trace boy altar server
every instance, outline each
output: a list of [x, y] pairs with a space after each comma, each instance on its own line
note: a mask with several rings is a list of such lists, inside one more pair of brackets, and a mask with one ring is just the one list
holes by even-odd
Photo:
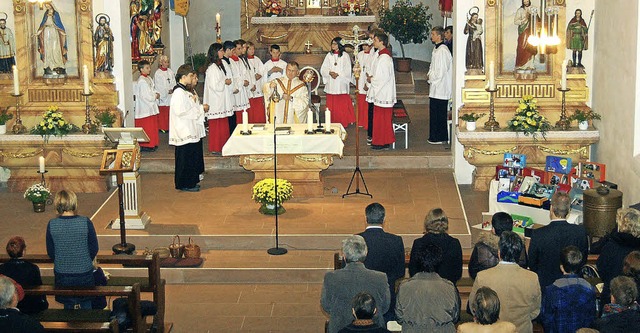
[[141, 60], [137, 65], [140, 72], [141, 73], [134, 87], [135, 103], [135, 110], [134, 115], [136, 127], [142, 127], [148, 136], [150, 141], [146, 143], [140, 143], [141, 151], [156, 151], [159, 143], [158, 128], [158, 119], [159, 109], [156, 101], [160, 98], [160, 94], [156, 89], [153, 79], [149, 75], [151, 71], [150, 63], [145, 60]]
[[159, 67], [154, 76], [154, 81], [156, 89], [160, 95], [159, 99], [157, 100], [159, 109], [158, 124], [159, 130], [165, 132], [169, 130], [169, 116], [170, 102], [174, 87], [176, 86], [175, 73], [169, 67], [169, 59], [167, 55], [161, 55], [159, 58]]

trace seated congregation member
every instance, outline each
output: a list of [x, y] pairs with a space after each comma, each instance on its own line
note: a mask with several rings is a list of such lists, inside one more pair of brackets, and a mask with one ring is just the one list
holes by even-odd
[[570, 211], [570, 205], [571, 199], [567, 193], [560, 192], [556, 192], [551, 199], [550, 215], [551, 221], [547, 226], [534, 230], [531, 239], [529, 249], [529, 266], [532, 271], [537, 273], [541, 288], [545, 288], [563, 275], [560, 269], [560, 259], [562, 250], [566, 247], [572, 245], [577, 246], [583, 254], [583, 264], [585, 263], [588, 253], [588, 243], [587, 234], [584, 226], [580, 225], [570, 224], [566, 219]]
[[[505, 231], [511, 231], [513, 227], [513, 219], [508, 213], [502, 212], [497, 212], [492, 217], [492, 233], [485, 232], [481, 233], [478, 240], [473, 249], [468, 266], [469, 276], [474, 280], [478, 272], [495, 266], [498, 262], [498, 248], [499, 236]], [[526, 268], [526, 250], [523, 249], [518, 263], [521, 267]]]
[[[640, 291], [640, 255], [640, 251], [634, 251], [625, 257], [623, 265], [623, 275], [630, 277], [635, 281], [637, 288]], [[639, 291], [639, 295], [636, 301], [640, 303], [640, 293]]]
[[384, 273], [366, 269], [363, 263], [367, 255], [367, 246], [365, 240], [360, 235], [354, 235], [343, 240], [342, 250], [346, 263], [345, 268], [325, 273], [321, 296], [321, 307], [330, 317], [327, 333], [335, 333], [352, 322], [352, 301], [354, 296], [361, 292], [365, 292], [371, 295], [376, 301], [376, 313], [373, 318], [376, 324], [383, 327], [385, 323], [382, 315], [388, 311], [390, 299], [389, 289], [386, 276]]
[[443, 250], [434, 244], [428, 244], [418, 253], [416, 259], [421, 263], [421, 270], [408, 280], [400, 284], [395, 311], [398, 323], [402, 326], [402, 332], [406, 333], [417, 332], [456, 332], [455, 325], [459, 318], [460, 312], [460, 297], [454, 284], [450, 281], [439, 276], [436, 270], [443, 258]]
[[344, 128], [347, 128], [349, 124], [355, 122], [355, 118], [353, 104], [350, 96], [351, 70], [352, 66], [350, 57], [341, 42], [343, 38], [337, 37], [331, 40], [331, 50], [326, 56], [321, 66], [320, 71], [324, 85], [324, 90], [326, 94], [326, 106], [331, 112], [331, 119], [333, 123], [341, 123]]
[[385, 217], [385, 209], [380, 203], [372, 203], [365, 208], [367, 226], [365, 231], [359, 234], [364, 238], [367, 245], [368, 251], [364, 264], [366, 268], [386, 273], [390, 291], [390, 307], [388, 312], [384, 314], [385, 321], [395, 320], [395, 299], [396, 295], [395, 290], [396, 281], [405, 276], [405, 264], [404, 245], [401, 237], [384, 231], [383, 229]]
[[473, 303], [476, 310], [474, 317], [474, 322], [464, 323], [458, 327], [458, 333], [516, 333], [517, 331], [515, 325], [509, 322], [499, 320], [500, 308], [500, 301], [497, 293], [490, 288], [486, 287], [482, 287], [477, 290], [475, 297], [470, 303]]
[[[520, 236], [511, 231], [506, 231], [501, 234], [499, 244], [499, 263], [494, 267], [479, 272], [474, 282], [469, 298], [473, 301], [478, 290], [482, 287], [488, 287], [495, 291], [501, 301], [500, 319], [515, 324], [519, 332], [532, 332], [533, 326], [531, 321], [539, 315], [541, 302], [541, 291], [536, 274], [519, 266], [517, 262], [519, 255], [522, 251], [524, 244]], [[470, 303], [471, 311], [475, 314], [476, 304]]]
[[[40, 271], [38, 266], [22, 259], [26, 252], [26, 244], [23, 238], [19, 236], [14, 236], [7, 242], [6, 250], [11, 259], [7, 263], [0, 265], [0, 274], [4, 275], [11, 278], [22, 286], [27, 287], [32, 287], [42, 285], [42, 281]], [[35, 314], [48, 308], [48, 304], [46, 296], [27, 295], [18, 303], [17, 307], [22, 313], [29, 314]]]
[[425, 230], [425, 235], [415, 240], [412, 246], [409, 265], [409, 273], [411, 277], [421, 270], [420, 254], [428, 244], [434, 244], [443, 250], [442, 261], [435, 270], [440, 277], [447, 279], [454, 284], [462, 277], [462, 251], [460, 243], [458, 239], [452, 237], [446, 233], [448, 229], [448, 219], [443, 210], [439, 208], [435, 208], [430, 211], [425, 218], [424, 226]]
[[640, 327], [640, 313], [637, 301], [635, 301], [638, 296], [638, 291], [635, 282], [631, 278], [624, 276], [619, 276], [611, 280], [611, 303], [604, 306], [602, 317], [594, 322], [592, 327], [599, 330], [601, 333], [618, 332], [637, 332]]
[[14, 283], [8, 278], [4, 276], [0, 276], [0, 332], [15, 333], [35, 333], [44, 332], [43, 326], [35, 319], [28, 315], [23, 313], [17, 308], [18, 300], [18, 295]]
[[578, 329], [584, 327], [589, 327], [596, 317], [596, 292], [594, 287], [588, 282], [576, 274], [581, 267], [583, 258], [580, 250], [574, 246], [570, 246], [563, 249], [561, 257], [561, 269], [564, 275], [546, 288], [543, 294], [541, 312], [540, 317], [546, 332], [574, 332]]
[[352, 323], [341, 329], [338, 333], [364, 332], [373, 333], [388, 333], [389, 331], [385, 328], [375, 323], [373, 318], [377, 311], [375, 299], [369, 294], [365, 292], [361, 292], [354, 297], [352, 303], [352, 312], [354, 319]]
[[596, 263], [600, 277], [604, 283], [604, 287], [601, 296], [602, 303], [608, 303], [610, 292], [610, 283], [613, 278], [622, 274], [623, 264], [624, 258], [630, 253], [635, 250], [640, 250], [640, 211], [632, 208], [620, 209], [617, 214], [616, 219], [619, 231], [611, 233], [609, 239], [604, 245]]
[[[73, 191], [63, 190], [55, 194], [54, 206], [59, 216], [49, 221], [46, 233], [46, 241], [47, 253], [54, 263], [54, 269], [55, 285], [72, 287], [81, 286], [95, 286], [93, 271], [93, 260], [98, 252], [98, 241], [94, 226], [90, 219], [84, 216], [77, 215], [77, 196]], [[78, 297], [56, 296], [55, 300], [65, 305], [64, 309], [91, 309], [92, 297]]]

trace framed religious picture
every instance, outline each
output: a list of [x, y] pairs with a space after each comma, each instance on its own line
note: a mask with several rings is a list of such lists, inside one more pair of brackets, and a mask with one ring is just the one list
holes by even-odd
[[78, 46], [79, 27], [77, 23], [79, 19], [76, 1], [57, 1], [55, 2], [45, 2], [42, 8], [35, 4], [27, 6], [28, 26], [33, 47], [30, 52], [33, 74], [34, 78], [51, 78], [80, 77], [79, 53]]

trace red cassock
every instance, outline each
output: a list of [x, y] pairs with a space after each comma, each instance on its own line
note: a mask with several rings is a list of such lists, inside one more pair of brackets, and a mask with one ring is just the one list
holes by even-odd
[[223, 117], [225, 118], [211, 119], [208, 120], [209, 128], [209, 143], [208, 147], [210, 152], [222, 152], [222, 148], [229, 138], [230, 137], [229, 124], [228, 117]]
[[249, 123], [255, 124], [259, 124], [266, 123], [265, 106], [264, 99], [261, 95], [260, 97], [252, 98], [249, 100], [250, 104], [250, 108], [248, 112], [249, 114]]
[[387, 108], [376, 106], [374, 106], [373, 118], [373, 130], [372, 145], [384, 145], [391, 144], [395, 142], [395, 135], [393, 129], [392, 121], [393, 113], [393, 108]]
[[135, 119], [135, 127], [142, 127], [148, 136], [150, 140], [148, 143], [140, 143], [140, 147], [146, 147], [150, 148], [157, 147], [159, 143], [158, 126], [158, 115], [154, 115], [148, 117]]

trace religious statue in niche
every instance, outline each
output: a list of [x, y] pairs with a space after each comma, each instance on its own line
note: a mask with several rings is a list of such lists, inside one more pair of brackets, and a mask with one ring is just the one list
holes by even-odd
[[114, 39], [112, 31], [110, 27], [110, 19], [107, 14], [101, 13], [96, 16], [96, 23], [98, 23], [93, 36], [94, 50], [94, 58], [95, 71], [96, 73], [107, 72], [111, 72], [113, 69], [113, 43]]
[[514, 23], [517, 27], [518, 37], [517, 42], [515, 66], [516, 69], [525, 68], [532, 57], [536, 56], [537, 48], [531, 45], [527, 42], [531, 32], [531, 22], [532, 15], [536, 15], [535, 11], [532, 11], [531, 2], [530, 0], [522, 0], [522, 5], [517, 10], [515, 14]]
[[131, 50], [132, 60], [135, 62], [142, 60], [143, 56], [152, 57], [158, 53], [158, 49], [165, 48], [161, 41], [162, 23], [161, 19], [162, 9], [162, 3], [158, 0], [132, 0], [129, 5], [130, 11], [130, 24]]
[[568, 23], [566, 31], [566, 48], [572, 50], [572, 66], [575, 67], [583, 68], [582, 62], [582, 55], [583, 51], [588, 49], [588, 26], [582, 16], [582, 9], [576, 9], [574, 16]]
[[481, 34], [483, 34], [483, 26], [482, 28], [483, 20], [478, 16], [479, 9], [476, 5], [468, 11], [468, 20], [464, 29], [464, 34], [468, 35], [466, 49], [466, 60], [465, 62], [467, 70], [467, 74], [474, 75], [482, 74], [483, 62], [483, 51]]
[[15, 51], [16, 51], [14, 35], [10, 28], [6, 27], [6, 22], [8, 17], [6, 13], [0, 12], [0, 15], [5, 14], [0, 17], [0, 73], [11, 73], [13, 64], [15, 66]]
[[44, 5], [46, 9], [36, 34], [38, 38], [38, 51], [41, 61], [43, 61], [44, 77], [55, 77], [66, 76], [66, 72], [65, 65], [67, 61], [67, 55], [68, 51], [67, 44], [67, 34], [59, 14], [52, 3], [50, 2]]

